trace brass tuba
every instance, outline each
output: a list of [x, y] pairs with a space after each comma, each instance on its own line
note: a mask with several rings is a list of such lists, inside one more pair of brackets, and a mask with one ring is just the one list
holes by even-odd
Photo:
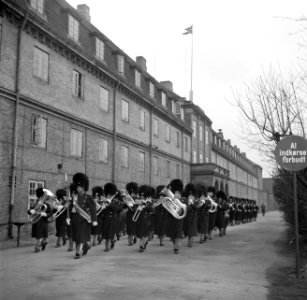
[[163, 198], [162, 203], [163, 207], [174, 217], [177, 219], [182, 219], [186, 216], [187, 210], [186, 205], [181, 202], [180, 200], [175, 198], [174, 195], [169, 188], [166, 187], [160, 192], [166, 196], [166, 197]]

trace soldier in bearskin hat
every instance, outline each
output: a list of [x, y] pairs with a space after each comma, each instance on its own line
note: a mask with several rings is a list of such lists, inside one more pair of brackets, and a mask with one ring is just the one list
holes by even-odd
[[107, 252], [114, 248], [115, 244], [115, 236], [119, 220], [118, 219], [118, 214], [123, 208], [123, 203], [120, 198], [121, 197], [116, 185], [109, 182], [104, 185], [104, 192], [105, 194], [107, 207], [103, 210], [102, 215], [103, 213], [102, 222], [102, 237], [105, 241], [105, 247], [104, 251]]
[[193, 243], [193, 237], [198, 235], [197, 234], [197, 207], [195, 203], [196, 195], [196, 189], [194, 184], [190, 183], [188, 183], [185, 187], [183, 194], [184, 199], [185, 197], [185, 202], [187, 206], [187, 213], [185, 219], [184, 217], [184, 221], [183, 228], [184, 236], [188, 237], [188, 247], [192, 247]]
[[[126, 213], [126, 229], [128, 237], [128, 245], [131, 246], [137, 242], [135, 223], [135, 222], [132, 221], [133, 216], [138, 205], [134, 204], [135, 205], [129, 206], [125, 205], [128, 209]], [[138, 195], [138, 184], [135, 182], [130, 182], [126, 184], [126, 190], [128, 194], [127, 197], [131, 197], [134, 201], [137, 199]]]
[[152, 202], [153, 192], [152, 188], [148, 185], [143, 185], [139, 187], [139, 197], [140, 197], [138, 206], [133, 217], [133, 221], [135, 222], [136, 226], [136, 235], [139, 240], [139, 252], [143, 252], [146, 248], [151, 227], [151, 214], [153, 211], [153, 206]]
[[[170, 238], [173, 243], [173, 249], [175, 254], [178, 254], [180, 248], [181, 240], [183, 236], [183, 219], [178, 219], [169, 213], [168, 212], [167, 231], [167, 236], [170, 237]], [[168, 186], [168, 187], [174, 195], [174, 198], [180, 200], [181, 202], [181, 197], [183, 190], [183, 184], [181, 180], [179, 179], [173, 179]]]
[[[215, 227], [216, 219], [217, 210], [215, 209], [214, 211], [213, 209], [209, 211], [209, 229], [208, 233], [209, 239], [210, 241], [213, 237], [213, 231]], [[213, 186], [209, 186], [207, 192], [208, 196], [217, 204], [215, 195], [216, 191], [214, 187]]]
[[92, 246], [96, 246], [96, 241], [98, 237], [98, 244], [100, 244], [102, 240], [102, 215], [101, 211], [98, 210], [102, 204], [102, 198], [104, 194], [103, 188], [100, 186], [96, 186], [92, 188], [92, 196], [96, 206], [97, 220], [97, 226], [92, 226], [91, 229], [91, 235], [93, 236], [92, 241]]
[[[61, 238], [63, 242], [63, 245], [65, 245], [66, 241], [66, 230], [67, 226], [66, 221], [66, 211], [63, 212], [63, 213], [58, 216], [55, 220], [56, 230], [56, 235], [57, 239], [56, 242], [56, 246], [57, 248], [61, 246]], [[66, 189], [58, 189], [56, 192], [56, 197], [60, 204], [60, 205], [65, 206], [66, 206], [68, 201]]]
[[164, 242], [163, 241], [166, 234], [167, 226], [167, 217], [168, 213], [164, 207], [163, 208], [162, 201], [165, 196], [161, 193], [161, 192], [165, 186], [161, 185], [160, 185], [156, 187], [156, 191], [155, 196], [156, 204], [154, 204], [154, 232], [158, 237], [160, 242], [160, 246], [164, 246]]
[[228, 222], [228, 218], [226, 219], [226, 212], [229, 208], [229, 206], [226, 200], [227, 198], [226, 194], [222, 191], [218, 191], [216, 194], [217, 203], [218, 203], [216, 219], [216, 226], [219, 230], [219, 236], [222, 237], [225, 235], [226, 229], [226, 221]]
[[82, 251], [82, 255], [86, 255], [90, 247], [87, 242], [90, 242], [91, 226], [97, 226], [96, 206], [92, 196], [86, 193], [89, 187], [89, 179], [85, 174], [81, 173], [76, 173], [73, 177], [73, 182], [76, 188], [76, 192], [73, 196], [73, 206], [71, 210], [72, 236], [73, 240], [76, 245], [76, 253], [74, 258], [79, 259]]

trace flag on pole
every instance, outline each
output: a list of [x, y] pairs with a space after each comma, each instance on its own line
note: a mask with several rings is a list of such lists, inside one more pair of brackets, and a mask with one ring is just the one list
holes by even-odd
[[193, 34], [193, 25], [189, 26], [191, 27], [186, 28], [184, 33], [182, 34], [184, 35]]

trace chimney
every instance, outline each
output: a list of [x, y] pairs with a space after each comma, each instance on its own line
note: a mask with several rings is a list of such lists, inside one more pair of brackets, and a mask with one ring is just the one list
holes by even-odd
[[173, 85], [171, 81], [161, 81], [160, 84], [162, 85], [167, 89], [171, 91], [173, 91]]
[[140, 66], [143, 71], [147, 72], [146, 59], [142, 56], [137, 56], [136, 58], [136, 62], [138, 65], [139, 66]]
[[223, 138], [223, 133], [222, 129], [218, 129], [218, 135]]
[[89, 22], [91, 22], [90, 14], [90, 10], [89, 6], [88, 6], [85, 4], [79, 4], [81, 5], [77, 5], [77, 10], [79, 14], [81, 17]]

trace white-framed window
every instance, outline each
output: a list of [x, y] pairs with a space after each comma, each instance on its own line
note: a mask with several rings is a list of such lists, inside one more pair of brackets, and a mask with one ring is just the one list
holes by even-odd
[[144, 172], [145, 170], [145, 153], [141, 151], [139, 151], [138, 167], [138, 170]]
[[155, 92], [154, 94], [155, 87], [154, 84], [151, 82], [149, 82], [149, 93], [151, 98], [155, 98], [154, 97]]
[[124, 56], [119, 54], [117, 56], [117, 65], [119, 74], [124, 75], [124, 65], [125, 61], [124, 60]]
[[209, 143], [209, 134], [208, 130], [205, 130], [205, 144], [208, 145]]
[[82, 98], [83, 86], [83, 77], [81, 73], [76, 70], [73, 70], [72, 88], [72, 94], [77, 97]]
[[202, 142], [203, 140], [203, 127], [201, 124], [199, 127], [199, 141]]
[[69, 19], [68, 24], [68, 33], [69, 37], [76, 41], [80, 40], [79, 39], [79, 21], [71, 15], [68, 15]]
[[71, 129], [71, 155], [74, 156], [81, 157], [82, 155], [83, 134], [83, 132], [75, 129]]
[[178, 164], [176, 164], [176, 178], [180, 178], [180, 165]]
[[208, 163], [209, 163], [209, 157], [207, 155], [205, 158], [205, 162]]
[[122, 120], [126, 122], [129, 122], [129, 102], [126, 102], [128, 101], [122, 99]]
[[180, 146], [180, 134], [177, 130], [176, 132], [176, 147], [179, 148]]
[[42, 148], [46, 148], [47, 146], [47, 119], [43, 118], [40, 116], [36, 115], [32, 115], [32, 139], [31, 137], [32, 144]]
[[34, 76], [39, 78], [47, 82], [48, 82], [49, 72], [49, 54], [46, 52], [37, 47], [34, 47], [34, 51], [33, 68], [33, 72]]
[[97, 37], [95, 39], [95, 48], [96, 56], [99, 60], [104, 61], [105, 45], [103, 41]]
[[99, 160], [105, 163], [108, 163], [109, 159], [109, 141], [106, 139], [100, 138], [99, 141]]
[[153, 118], [153, 134], [154, 136], [158, 136], [159, 132], [159, 126], [158, 119], [154, 118]]
[[171, 130], [169, 125], [166, 125], [166, 142], [168, 142], [169, 144], [171, 135]]
[[169, 178], [170, 176], [170, 162], [168, 159], [166, 162], [166, 177]]
[[159, 158], [155, 156], [153, 156], [153, 173], [154, 175], [158, 175], [159, 173]]
[[184, 120], [184, 110], [181, 106], [180, 111], [181, 119]]
[[186, 136], [184, 136], [184, 148], [185, 152], [188, 152], [188, 137]]
[[30, 203], [34, 204], [35, 203], [37, 199], [36, 192], [37, 188], [44, 188], [45, 184], [44, 181], [39, 181], [29, 180], [28, 191], [28, 201], [29, 205]]
[[107, 112], [109, 111], [109, 106], [110, 92], [109, 90], [101, 86], [100, 85], [99, 98], [99, 104], [101, 109]]
[[196, 138], [196, 121], [194, 120], [192, 120], [192, 125], [193, 133], [193, 137]]
[[140, 110], [140, 129], [144, 131], [145, 129], [145, 112], [144, 110]]
[[44, 14], [44, 0], [31, 0], [30, 2], [31, 8], [32, 8], [36, 11], [42, 15]]
[[141, 75], [139, 71], [135, 69], [135, 85], [140, 88], [141, 86]]
[[162, 106], [166, 107], [166, 94], [163, 92], [161, 92], [161, 100]]
[[202, 163], [203, 163], [203, 154], [200, 154], [199, 157], [199, 162]]
[[172, 113], [175, 114], [176, 114], [176, 103], [172, 100], [171, 104], [172, 102]]
[[195, 150], [193, 150], [192, 153], [192, 163], [196, 163], [197, 161], [197, 154]]
[[129, 152], [129, 148], [125, 146], [121, 146], [121, 167], [126, 168], [128, 168], [128, 160]]

